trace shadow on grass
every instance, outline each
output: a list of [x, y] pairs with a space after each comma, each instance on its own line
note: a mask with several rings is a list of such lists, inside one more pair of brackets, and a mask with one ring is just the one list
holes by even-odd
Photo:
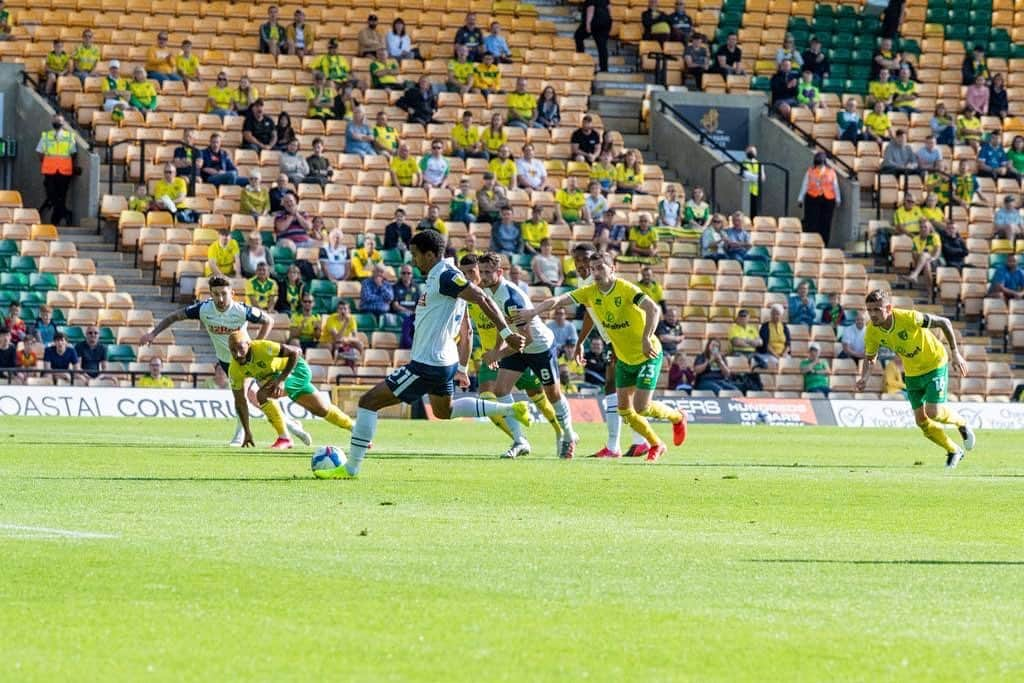
[[929, 560], [925, 559], [885, 560], [840, 560], [818, 559], [748, 559], [744, 562], [790, 564], [830, 564], [853, 565], [924, 565], [943, 566], [947, 565], [954, 566], [962, 565], [967, 566], [1024, 566], [1024, 561], [974, 560]]

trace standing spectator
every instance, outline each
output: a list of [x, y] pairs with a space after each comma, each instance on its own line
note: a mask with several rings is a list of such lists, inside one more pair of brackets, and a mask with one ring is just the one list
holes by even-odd
[[816, 36], [811, 38], [810, 43], [810, 47], [802, 53], [803, 69], [809, 69], [814, 73], [815, 79], [819, 84], [830, 75], [831, 67], [828, 56], [821, 48], [821, 40]]
[[555, 222], [560, 223], [565, 223], [572, 225], [580, 221], [586, 200], [584, 192], [578, 186], [576, 176], [567, 176], [564, 187], [557, 190], [555, 196]]
[[176, 72], [175, 56], [168, 44], [168, 32], [160, 31], [157, 36], [157, 44], [148, 48], [145, 63], [145, 69], [143, 69], [143, 80], [149, 78], [161, 84], [166, 81], [180, 81], [181, 77]]
[[349, 266], [348, 249], [344, 242], [344, 235], [340, 229], [334, 228], [328, 235], [327, 241], [321, 246], [319, 254], [321, 269], [328, 279], [333, 282], [343, 281], [347, 279]]
[[262, 243], [262, 237], [259, 231], [254, 230], [247, 235], [246, 244], [246, 248], [240, 252], [240, 263], [243, 277], [251, 278], [256, 274], [259, 264], [264, 263], [268, 265], [268, 273], [273, 267], [273, 257], [270, 251]]
[[939, 233], [940, 238], [942, 245], [942, 257], [945, 265], [962, 270], [965, 264], [965, 260], [969, 252], [966, 242], [960, 234], [955, 222], [949, 221]]
[[208, 246], [205, 273], [206, 277], [216, 276], [229, 278], [241, 276], [240, 257], [240, 251], [238, 243], [230, 237], [230, 232], [226, 227], [218, 231], [218, 238]]
[[274, 217], [274, 234], [277, 246], [289, 248], [294, 250], [297, 246], [315, 246], [313, 234], [313, 222], [307, 213], [299, 209], [297, 195], [290, 191], [282, 198], [282, 209]]
[[243, 124], [242, 135], [243, 141], [242, 148], [258, 152], [274, 149], [277, 143], [277, 127], [273, 119], [264, 113], [264, 102], [258, 98], [251, 106]]
[[758, 216], [760, 209], [760, 192], [762, 185], [766, 178], [764, 167], [758, 158], [757, 148], [753, 145], [749, 145], [746, 150], [746, 159], [742, 162], [743, 174], [743, 179], [749, 183], [749, 194], [750, 214], [751, 218]]
[[657, 222], [659, 226], [671, 227], [676, 228], [680, 226], [682, 217], [682, 204], [677, 198], [677, 186], [674, 184], [669, 184], [665, 186], [665, 196], [659, 200], [658, 207], [658, 217]]
[[717, 261], [726, 257], [725, 252], [724, 221], [720, 215], [715, 214], [710, 223], [702, 232], [700, 240], [700, 248], [701, 258]]
[[[80, 359], [75, 349], [69, 345], [65, 333], [57, 332], [54, 336], [53, 344], [45, 349], [43, 360], [47, 370], [76, 370]], [[60, 379], [70, 380], [70, 375], [55, 375], [51, 375], [54, 385]]]
[[454, 42], [457, 54], [459, 46], [465, 47], [467, 55], [472, 61], [480, 61], [484, 48], [484, 37], [482, 31], [477, 25], [477, 17], [475, 12], [468, 12], [465, 18], [464, 25], [457, 30]]
[[[591, 115], [587, 114], [582, 117], [582, 125], [572, 133], [571, 142], [571, 157], [577, 161], [582, 161], [593, 163], [597, 158], [600, 148], [601, 141], [599, 132], [593, 128], [593, 120]], [[650, 1], [656, 4], [656, 0]]]
[[732, 214], [731, 219], [731, 224], [725, 231], [724, 235], [725, 245], [725, 253], [728, 258], [742, 262], [752, 245], [749, 234], [744, 227], [744, 217], [742, 213], [738, 211]]
[[[464, 160], [468, 158], [488, 158], [488, 154], [484, 149], [480, 139], [480, 129], [473, 124], [473, 111], [467, 108], [463, 113], [460, 121], [452, 130], [452, 141], [453, 155]], [[495, 114], [499, 121], [499, 132], [501, 128], [500, 122], [501, 118], [500, 114]]]
[[867, 317], [867, 313], [863, 310], [859, 310], [855, 315], [855, 320], [854, 324], [845, 326], [839, 336], [839, 340], [842, 347], [840, 358], [847, 358], [859, 361], [863, 360], [865, 356], [865, 341]]
[[1008, 92], [1005, 86], [1005, 77], [1001, 74], [995, 74], [992, 79], [989, 90], [989, 102], [987, 112], [988, 115], [998, 117], [1004, 120], [1009, 114], [1009, 105]]
[[871, 67], [869, 77], [873, 81], [878, 80], [882, 71], [888, 71], [890, 76], [897, 75], [901, 65], [901, 61], [898, 55], [893, 48], [892, 39], [883, 37], [880, 41], [879, 46], [875, 51], [872, 57]]
[[796, 103], [798, 81], [792, 70], [792, 63], [788, 60], [783, 60], [777, 71], [770, 80], [771, 105], [774, 111], [785, 120], [789, 121], [792, 108]]
[[703, 352], [695, 358], [693, 370], [696, 377], [696, 390], [713, 391], [716, 395], [721, 391], [738, 391], [738, 386], [731, 381], [732, 373], [724, 356], [721, 351], [721, 342], [716, 339], [710, 339], [707, 343]]
[[723, 78], [729, 75], [741, 75], [746, 73], [742, 65], [742, 50], [738, 45], [738, 35], [734, 32], [730, 32], [727, 36], [725, 44], [719, 46], [715, 54], [715, 71], [721, 74]]
[[940, 168], [943, 160], [942, 155], [942, 149], [937, 145], [937, 141], [935, 135], [929, 135], [925, 140], [924, 145], [918, 149], [916, 154], [918, 166], [921, 171], [934, 171]]
[[407, 112], [409, 116], [408, 121], [425, 125], [435, 122], [433, 117], [438, 108], [437, 98], [426, 76], [421, 76], [416, 87], [408, 89], [395, 105]]
[[244, 187], [249, 183], [247, 178], [238, 176], [237, 170], [227, 151], [222, 149], [222, 137], [220, 133], [213, 133], [210, 138], [209, 146], [201, 152], [201, 164], [200, 171], [204, 181], [216, 186], [232, 184]]
[[777, 49], [775, 57], [775, 62], [777, 66], [784, 60], [789, 60], [794, 69], [801, 72], [808, 70], [814, 75], [813, 69], [805, 68], [802, 54], [796, 49], [794, 36], [790, 33], [786, 33], [781, 47]]
[[88, 325], [85, 331], [85, 341], [75, 344], [75, 350], [80, 360], [80, 368], [91, 378], [98, 378], [100, 373], [106, 371], [107, 355], [107, 346], [99, 342], [99, 328], [94, 325]]
[[581, 10], [581, 22], [574, 35], [577, 53], [585, 52], [584, 40], [588, 37], [593, 37], [598, 53], [598, 72], [608, 72], [608, 39], [610, 35], [612, 23], [612, 18], [610, 10], [610, 0], [585, 0]]
[[376, 244], [374, 236], [370, 233], [363, 234], [362, 246], [355, 249], [352, 254], [350, 266], [350, 274], [353, 279], [360, 281], [372, 276], [374, 266], [383, 262], [383, 255], [376, 248]]
[[483, 49], [488, 53], [494, 56], [497, 63], [512, 63], [511, 52], [505, 38], [501, 33], [501, 29], [500, 25], [497, 21], [493, 21], [490, 26], [490, 34], [483, 39]]
[[40, 208], [40, 214], [47, 208], [51, 208], [50, 222], [55, 225], [65, 222], [70, 225], [73, 219], [71, 212], [66, 205], [66, 198], [74, 173], [74, 160], [77, 154], [77, 146], [75, 135], [70, 131], [65, 129], [65, 118], [59, 113], [53, 116], [51, 120], [52, 130], [43, 131], [36, 147], [36, 152], [41, 164], [41, 169], [46, 200]]
[[358, 57], [374, 57], [379, 49], [386, 49], [386, 43], [384, 37], [377, 29], [378, 23], [378, 17], [374, 14], [370, 14], [367, 19], [367, 26], [357, 33]]
[[267, 262], [261, 261], [256, 268], [255, 275], [247, 280], [246, 284], [245, 299], [247, 305], [255, 307], [265, 311], [270, 310], [279, 297], [279, 290], [278, 283], [270, 275], [270, 268]]
[[314, 301], [313, 295], [307, 292], [302, 295], [300, 303], [300, 309], [292, 312], [290, 319], [290, 329], [289, 334], [291, 339], [290, 343], [300, 346], [303, 351], [316, 346], [321, 336], [321, 317], [313, 311]]
[[993, 295], [1000, 295], [1007, 301], [1024, 298], [1024, 272], [1018, 268], [1017, 257], [1015, 253], [1010, 253], [1003, 264], [997, 267], [991, 279], [991, 285], [989, 293]]
[[548, 85], [542, 91], [537, 101], [536, 108], [536, 118], [534, 122], [534, 127], [540, 127], [551, 129], [558, 127], [560, 123], [560, 108], [556, 92], [552, 86]]
[[656, 40], [663, 42], [669, 37], [671, 30], [670, 17], [658, 8], [658, 0], [648, 0], [648, 7], [645, 11], [641, 13], [641, 21], [643, 28], [643, 32], [642, 36], [643, 40]]
[[919, 277], [924, 274], [927, 293], [932, 291], [933, 271], [941, 250], [941, 241], [928, 220], [922, 220], [919, 234], [912, 237], [912, 246], [914, 262], [914, 268], [907, 277], [909, 283], [916, 286]]
[[995, 214], [993, 221], [995, 235], [1004, 239], [1010, 240], [1014, 240], [1019, 236], [1024, 237], [1024, 222], [1017, 204], [1016, 196], [1008, 195], [1004, 199], [1004, 204]]
[[52, 318], [52, 309], [48, 304], [42, 304], [38, 310], [36, 320], [33, 326], [33, 331], [35, 335], [43, 345], [48, 345], [52, 343], [54, 336], [59, 329], [56, 323]]
[[918, 164], [917, 157], [907, 141], [907, 135], [905, 130], [899, 128], [895, 133], [894, 139], [887, 145], [884, 153], [880, 172], [884, 174], [891, 174], [901, 176], [919, 174], [920, 170]]
[[694, 32], [690, 37], [689, 44], [684, 51], [685, 74], [694, 77], [696, 91], [702, 90], [703, 76], [709, 69], [710, 63], [710, 54], [705, 42], [705, 38], [702, 34]]
[[803, 225], [805, 231], [817, 233], [821, 236], [826, 247], [830, 240], [832, 216], [835, 208], [841, 204], [841, 197], [838, 179], [834, 169], [827, 165], [825, 152], [817, 152], [814, 156], [814, 163], [804, 176], [798, 196], [798, 204], [805, 207]]
[[561, 259], [552, 253], [552, 247], [550, 239], [546, 237], [540, 241], [538, 253], [534, 254], [531, 265], [535, 285], [547, 286], [553, 290], [562, 285], [564, 280], [563, 276]]
[[259, 53], [277, 55], [287, 52], [287, 31], [279, 22], [279, 8], [275, 5], [270, 5], [267, 11], [267, 21], [260, 26], [259, 35]]
[[800, 324], [810, 326], [815, 323], [816, 313], [816, 308], [814, 300], [809, 297], [809, 286], [807, 281], [801, 281], [797, 287], [796, 293], [789, 297], [788, 307], [789, 311], [789, 322], [792, 324]]
[[383, 249], [386, 250], [398, 249], [403, 251], [407, 249], [412, 237], [412, 227], [405, 222], [406, 214], [404, 209], [400, 207], [395, 209], [393, 221], [385, 227]]
[[551, 191], [546, 182], [547, 178], [547, 173], [544, 163], [534, 156], [534, 146], [530, 143], [525, 143], [522, 149], [522, 155], [516, 162], [517, 184], [521, 189]]
[[150, 359], [149, 364], [149, 374], [142, 376], [136, 381], [135, 386], [139, 388], [175, 388], [172, 378], [162, 375], [163, 360], [157, 356]]
[[678, 348], [683, 342], [685, 338], [681, 321], [679, 320], [677, 308], [670, 306], [664, 307], [664, 315], [656, 328], [655, 333], [661, 342], [663, 350], [666, 354], [675, 354]]
[[684, 211], [684, 223], [687, 228], [693, 230], [702, 230], [711, 224], [711, 212], [709, 204], [705, 200], [705, 195], [703, 187], [695, 186], [692, 191], [689, 199], [686, 203]]
[[419, 166], [423, 189], [428, 190], [434, 188], [446, 188], [448, 177], [450, 173], [450, 164], [443, 154], [444, 142], [440, 139], [435, 138], [431, 144], [431, 152], [420, 159]]
[[365, 110], [361, 107], [356, 107], [353, 113], [353, 117], [346, 129], [346, 136], [345, 153], [366, 156], [375, 155], [374, 140], [371, 130], [366, 121]]
[[351, 365], [358, 361], [363, 350], [363, 344], [358, 335], [358, 329], [356, 320], [351, 314], [349, 302], [344, 299], [339, 299], [335, 312], [327, 317], [323, 324], [319, 337], [320, 344], [330, 349], [332, 356], [337, 360], [346, 362]]
[[512, 219], [512, 209], [507, 206], [501, 209], [499, 222], [492, 227], [492, 240], [491, 249], [499, 254], [510, 255], [520, 254], [524, 251], [520, 227]]
[[559, 307], [554, 310], [553, 319], [546, 324], [554, 335], [554, 348], [562, 348], [569, 344], [575, 347], [578, 340], [578, 332], [573, 322], [567, 320], [566, 311], [566, 307]]
[[279, 163], [279, 168], [280, 172], [288, 177], [290, 182], [296, 185], [303, 183], [307, 183], [316, 179], [309, 178], [310, 172], [309, 166], [305, 158], [299, 154], [299, 145], [298, 140], [292, 140], [288, 145], [285, 151], [280, 154]]
[[820, 346], [816, 343], [811, 343], [808, 348], [808, 358], [800, 362], [800, 370], [803, 376], [803, 389], [805, 393], [819, 393], [828, 399], [830, 388], [830, 377], [831, 372], [828, 362], [820, 357]]
[[985, 48], [979, 44], [974, 47], [971, 53], [966, 54], [962, 63], [961, 74], [961, 85], [970, 86], [980, 77], [987, 78], [989, 74], [985, 53]]
[[791, 344], [790, 330], [783, 320], [784, 309], [780, 303], [771, 305], [769, 320], [761, 324], [759, 334], [761, 343], [755, 356], [756, 360], [763, 366], [772, 369], [777, 368], [781, 358], [789, 355]]
[[944, 103], [940, 102], [936, 104], [936, 107], [929, 124], [933, 134], [936, 138], [938, 144], [950, 146], [954, 144], [956, 129], [953, 118], [948, 114]]
[[494, 224], [501, 218], [501, 210], [509, 206], [505, 187], [496, 182], [495, 174], [489, 170], [483, 173], [483, 186], [476, 192], [478, 219]]
[[388, 56], [400, 61], [408, 59], [420, 59], [420, 54], [418, 49], [413, 46], [410, 36], [408, 35], [406, 25], [403, 19], [397, 17], [393, 22], [391, 30], [385, 38]]
[[386, 281], [386, 272], [384, 264], [378, 263], [373, 266], [371, 277], [364, 279], [361, 286], [360, 305], [359, 309], [361, 312], [382, 315], [390, 311], [394, 296], [392, 285]]

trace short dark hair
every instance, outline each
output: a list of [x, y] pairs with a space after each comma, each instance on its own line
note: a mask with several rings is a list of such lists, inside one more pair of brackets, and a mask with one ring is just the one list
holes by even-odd
[[587, 242], [583, 242], [576, 245], [572, 250], [573, 255], [588, 255], [596, 251], [596, 247], [591, 243]]
[[890, 297], [889, 292], [883, 289], [875, 289], [867, 294], [865, 298], [865, 303], [870, 304], [875, 304], [879, 303], [883, 304], [889, 301]]
[[592, 262], [597, 261], [601, 261], [610, 266], [614, 266], [615, 258], [611, 252], [603, 251], [596, 251], [590, 254], [589, 259]]
[[439, 257], [444, 254], [446, 240], [444, 236], [436, 230], [427, 228], [414, 234], [410, 242], [410, 246], [414, 246], [422, 253], [431, 253]]
[[208, 280], [208, 285], [211, 289], [215, 287], [230, 287], [230, 282], [227, 277], [221, 276], [213, 276]]
[[53, 337], [54, 342], [61, 340], [67, 341], [67, 335], [61, 331], [56, 331]]
[[459, 260], [459, 265], [464, 266], [469, 266], [476, 265], [479, 259], [478, 259], [477, 255], [471, 253], [467, 253]]
[[489, 265], [496, 268], [503, 266], [502, 258], [500, 254], [493, 252], [488, 252], [478, 257], [477, 262], [482, 265]]

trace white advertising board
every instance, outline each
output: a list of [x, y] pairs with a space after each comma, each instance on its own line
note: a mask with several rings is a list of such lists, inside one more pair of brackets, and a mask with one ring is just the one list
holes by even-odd
[[[847, 427], [916, 427], [912, 409], [907, 401], [833, 400], [831, 404], [834, 412], [836, 424]], [[965, 403], [953, 402], [949, 405], [966, 418], [972, 427], [983, 429], [995, 429], [1024, 430], [1024, 403]]]

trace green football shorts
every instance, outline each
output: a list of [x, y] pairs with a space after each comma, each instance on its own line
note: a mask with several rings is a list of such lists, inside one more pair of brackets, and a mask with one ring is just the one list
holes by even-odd
[[299, 358], [295, 367], [285, 380], [284, 385], [284, 389], [286, 393], [293, 401], [297, 401], [303, 395], [316, 393], [316, 389], [312, 383], [311, 373], [308, 365], [304, 359]]
[[913, 377], [907, 376], [905, 380], [907, 396], [913, 409], [917, 409], [924, 404], [941, 404], [947, 402], [948, 372], [948, 365], [945, 364], [928, 373]]
[[655, 390], [659, 378], [663, 361], [663, 354], [659, 353], [657, 357], [635, 365], [627, 363], [620, 358], [616, 361], [615, 372], [615, 388], [622, 388], [635, 387], [641, 390]]
[[[514, 388], [523, 391], [529, 391], [538, 390], [542, 388], [540, 381], [532, 371], [528, 369], [522, 373]], [[477, 378], [478, 384], [483, 384], [495, 381], [499, 372], [481, 363], [477, 372]]]

